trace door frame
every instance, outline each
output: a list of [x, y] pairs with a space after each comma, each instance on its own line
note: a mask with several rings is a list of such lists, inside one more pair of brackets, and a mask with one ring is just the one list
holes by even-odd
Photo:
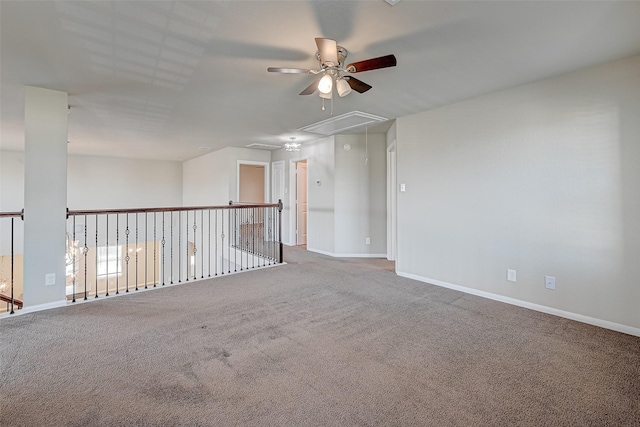
[[397, 166], [397, 141], [395, 138], [392, 143], [387, 147], [387, 259], [395, 261], [397, 257]]
[[271, 198], [270, 189], [270, 162], [255, 161], [241, 160], [237, 160], [236, 173], [236, 198], [235, 202], [240, 201], [240, 165], [253, 165], [264, 166], [264, 198], [265, 204]]
[[[309, 204], [309, 159], [306, 157], [299, 157], [301, 158], [289, 159], [289, 207], [290, 205], [289, 214], [289, 228], [290, 232], [289, 237], [289, 246], [297, 246], [297, 236], [296, 232], [297, 220], [297, 203], [296, 198], [297, 192], [291, 190], [295, 189], [297, 184], [296, 179], [296, 163], [304, 161], [307, 163], [307, 178], [306, 182], [307, 192], [307, 207]], [[307, 245], [308, 243], [309, 229], [308, 210], [307, 211]]]

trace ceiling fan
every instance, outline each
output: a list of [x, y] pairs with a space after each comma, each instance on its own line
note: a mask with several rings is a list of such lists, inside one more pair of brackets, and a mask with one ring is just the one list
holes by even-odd
[[301, 92], [300, 95], [311, 95], [317, 90], [322, 98], [331, 100], [334, 86], [340, 97], [346, 96], [353, 90], [360, 93], [367, 91], [373, 87], [348, 74], [396, 66], [398, 62], [393, 54], [351, 63], [345, 66], [344, 62], [349, 52], [344, 47], [338, 46], [336, 41], [328, 38], [314, 38], [318, 48], [316, 55], [320, 68], [316, 70], [297, 68], [268, 67], [267, 72], [308, 74], [319, 75], [317, 79]]

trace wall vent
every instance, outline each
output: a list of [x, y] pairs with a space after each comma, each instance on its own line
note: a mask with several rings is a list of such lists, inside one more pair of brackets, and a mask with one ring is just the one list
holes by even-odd
[[281, 146], [259, 143], [253, 143], [251, 144], [246, 146], [246, 148], [260, 149], [265, 150], [273, 150], [282, 148]]
[[333, 135], [337, 134], [373, 123], [379, 123], [389, 120], [386, 118], [358, 111], [355, 111], [333, 117], [298, 129], [299, 131], [308, 132], [324, 135]]

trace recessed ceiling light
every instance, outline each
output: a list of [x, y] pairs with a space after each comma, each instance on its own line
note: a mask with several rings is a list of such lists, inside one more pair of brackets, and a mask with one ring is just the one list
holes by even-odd
[[392, 6], [394, 6], [398, 3], [399, 3], [400, 0], [385, 0], [386, 2]]
[[209, 150], [212, 148], [203, 146], [198, 148], [200, 149], [198, 150]]

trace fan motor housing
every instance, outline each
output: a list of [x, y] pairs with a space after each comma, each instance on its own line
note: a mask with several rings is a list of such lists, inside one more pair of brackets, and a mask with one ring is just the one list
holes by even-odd
[[[338, 68], [342, 69], [344, 65], [345, 60], [348, 55], [348, 53], [347, 49], [341, 46], [337, 46]], [[325, 68], [322, 63], [319, 51], [316, 51], [316, 59], [317, 59], [319, 63], [321, 68]]]

